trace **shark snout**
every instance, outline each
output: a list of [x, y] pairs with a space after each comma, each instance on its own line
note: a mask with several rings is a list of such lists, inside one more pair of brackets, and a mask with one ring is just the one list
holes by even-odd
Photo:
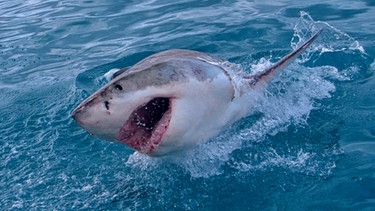
[[103, 101], [102, 97], [100, 95], [96, 95], [89, 98], [80, 104], [71, 114], [73, 118], [77, 123], [80, 126], [85, 128], [85, 127], [88, 123], [92, 122], [93, 115], [93, 112], [98, 110], [98, 108], [108, 108], [108, 104], [110, 104], [106, 101]]
[[83, 127], [84, 123], [85, 115], [85, 106], [80, 106], [78, 107], [73, 111], [71, 115], [76, 122], [79, 126]]

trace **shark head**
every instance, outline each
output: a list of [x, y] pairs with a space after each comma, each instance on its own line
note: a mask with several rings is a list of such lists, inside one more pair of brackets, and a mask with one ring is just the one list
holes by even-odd
[[152, 156], [159, 156], [183, 150], [194, 146], [198, 143], [219, 133], [224, 126], [233, 119], [232, 112], [225, 112], [231, 109], [231, 105], [235, 92], [229, 76], [224, 69], [206, 62], [203, 58], [209, 58], [207, 54], [184, 50], [170, 50], [148, 57], [114, 78], [107, 84], [85, 100], [71, 114], [78, 124], [91, 134], [105, 140], [121, 142], [142, 153]]

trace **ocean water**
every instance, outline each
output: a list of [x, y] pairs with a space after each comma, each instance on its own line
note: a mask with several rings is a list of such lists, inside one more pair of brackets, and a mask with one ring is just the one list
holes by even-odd
[[[23, 1], [0, 1], [0, 157], [0, 210], [172, 210], [375, 210], [375, 62], [375, 2], [368, 0], [355, 1], [343, 0], [300, 2], [288, 0], [277, 1], [209, 0], [203, 1], [183, 0], [178, 2], [167, 0], [123, 1], [71, 1], [37, 0]], [[70, 114], [79, 103], [106, 82], [104, 75], [111, 69], [129, 66], [153, 53], [175, 48], [190, 49], [210, 53], [241, 65], [244, 72], [253, 73], [260, 71], [286, 54], [320, 28], [324, 28], [323, 33], [305, 53], [279, 74], [260, 92], [248, 93], [252, 96], [248, 106], [252, 113], [210, 140], [194, 149], [176, 156], [152, 158], [139, 154], [121, 144], [104, 141], [90, 136], [73, 121]]]

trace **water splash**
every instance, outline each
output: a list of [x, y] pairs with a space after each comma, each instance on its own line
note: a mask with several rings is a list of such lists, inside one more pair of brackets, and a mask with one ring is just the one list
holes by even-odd
[[326, 22], [318, 21], [314, 21], [308, 13], [301, 11], [300, 14], [300, 18], [294, 27], [294, 36], [291, 42], [291, 46], [295, 48], [310, 37], [312, 34], [321, 29], [324, 29], [324, 33], [321, 34], [320, 38], [315, 41], [313, 46], [307, 50], [300, 58], [305, 65], [310, 67], [319, 66], [326, 68], [323, 77], [331, 80], [344, 81], [354, 80], [367, 77], [371, 72], [368, 67], [368, 60], [372, 60], [367, 54], [361, 44], [348, 34], [337, 29]]
[[[351, 51], [352, 54], [358, 51], [362, 54], [367, 55], [363, 47], [356, 40], [346, 33], [339, 30], [329, 24], [330, 23], [319, 21], [314, 21], [312, 17], [305, 11], [301, 11], [300, 14], [301, 17], [294, 27], [294, 37], [291, 41], [291, 45], [294, 49], [300, 44], [306, 40], [307, 38], [321, 29], [325, 29], [325, 32], [320, 36], [325, 42], [320, 42], [319, 45], [315, 45], [316, 47], [311, 50], [307, 50], [307, 52], [311, 51], [330, 52], [334, 52]], [[332, 42], [326, 42], [330, 40]]]

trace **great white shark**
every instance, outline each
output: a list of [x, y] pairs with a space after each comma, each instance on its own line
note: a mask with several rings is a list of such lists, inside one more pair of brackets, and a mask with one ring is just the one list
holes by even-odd
[[[243, 74], [239, 80], [230, 62], [205, 53], [188, 50], [169, 50], [154, 54], [142, 60], [131, 67], [122, 69], [115, 73], [112, 80], [82, 102], [72, 113], [73, 117], [77, 124], [93, 135], [102, 139], [123, 143], [141, 153], [151, 156], [161, 156], [191, 148], [204, 141], [216, 136], [225, 128], [248, 114], [249, 107], [244, 105], [245, 101], [243, 96], [249, 89], [253, 89], [265, 82], [276, 72], [290, 63], [307, 48], [322, 31], [318, 31], [306, 42], [270, 67], [254, 75]], [[240, 87], [238, 81], [243, 81]]]

